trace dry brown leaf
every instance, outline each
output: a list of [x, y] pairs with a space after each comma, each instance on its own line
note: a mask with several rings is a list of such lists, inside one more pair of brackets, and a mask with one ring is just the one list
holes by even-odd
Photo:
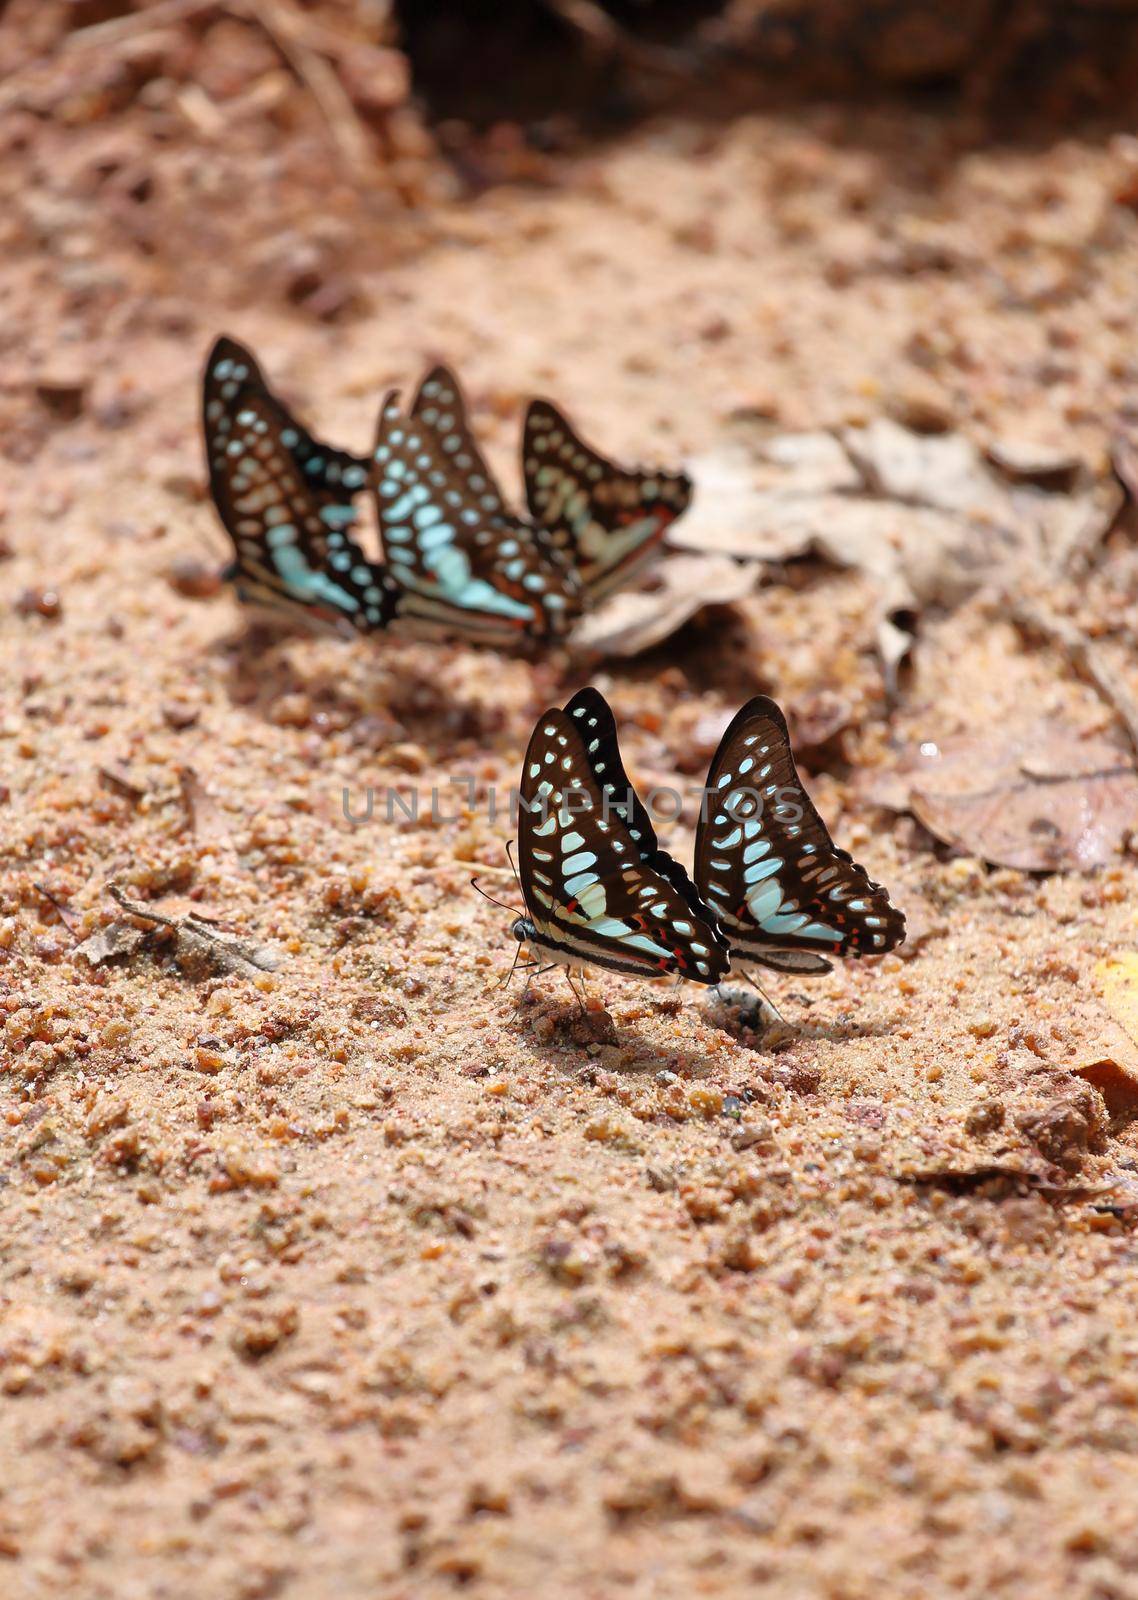
[[596, 612], [586, 617], [573, 636], [574, 646], [606, 656], [635, 656], [666, 640], [705, 606], [729, 604], [741, 600], [751, 593], [759, 580], [756, 569], [722, 556], [673, 556], [661, 567], [658, 581], [652, 589], [617, 593]]
[[921, 747], [900, 770], [874, 776], [865, 786], [867, 798], [893, 809], [908, 809], [941, 841], [990, 863], [1031, 871], [1090, 870], [1108, 861], [1138, 824], [1138, 774], [1130, 757], [1106, 739], [1080, 737], [1076, 730], [1049, 723], [1039, 722], [965, 735]]
[[1103, 537], [1120, 509], [1122, 493], [1114, 479], [1099, 481], [1085, 467], [1063, 473], [1070, 459], [991, 448], [988, 458], [962, 434], [923, 435], [883, 417], [839, 437], [828, 434], [786, 434], [748, 444], [737, 440], [690, 462], [698, 490], [693, 507], [668, 536], [674, 546], [757, 561], [782, 561], [811, 554], [866, 573], [879, 593], [879, 648], [893, 672], [908, 649], [908, 634], [898, 615], [932, 604], [956, 605], [990, 582], [1021, 572], [1061, 571]]
[[127, 957], [133, 954], [146, 937], [144, 932], [123, 919], [117, 919], [90, 936], [76, 947], [75, 953], [83, 956], [94, 967], [119, 957]]
[[985, 452], [990, 462], [1009, 479], [1035, 483], [1043, 487], [1068, 488], [1074, 485], [1082, 464], [1079, 457], [1063, 446], [1018, 436], [1001, 436], [988, 441]]

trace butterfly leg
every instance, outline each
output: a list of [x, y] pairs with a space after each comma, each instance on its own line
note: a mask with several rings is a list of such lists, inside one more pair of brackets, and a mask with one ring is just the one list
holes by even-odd
[[520, 1009], [533, 979], [552, 969], [557, 963], [540, 965], [536, 961], [524, 964], [529, 974], [514, 1009]]
[[567, 981], [582, 1014], [586, 1014], [587, 1008], [584, 1000], [574, 984], [571, 971], [567, 966], [564, 970]]

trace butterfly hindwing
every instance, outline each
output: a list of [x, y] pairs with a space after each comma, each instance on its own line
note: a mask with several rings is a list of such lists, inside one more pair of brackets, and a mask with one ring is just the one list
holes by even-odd
[[885, 892], [847, 852], [837, 848], [797, 774], [784, 715], [771, 699], [758, 695], [740, 710], [726, 731], [710, 766], [696, 839], [694, 879], [729, 940], [732, 952], [789, 971], [825, 971], [825, 957], [883, 954], [903, 940], [906, 921]]
[[545, 530], [553, 545], [570, 556], [592, 601], [597, 601], [630, 578], [658, 554], [666, 530], [690, 504], [692, 485], [686, 474], [623, 468], [582, 442], [561, 412], [549, 401], [537, 399], [528, 407], [523, 436], [523, 466], [528, 506], [534, 522]]
[[510, 513], [469, 429], [459, 384], [447, 368], [437, 367], [425, 376], [408, 414], [404, 414], [394, 393], [384, 401], [373, 458], [373, 477], [383, 549], [393, 575], [408, 592], [404, 615], [422, 624], [476, 637], [511, 640], [523, 636], [547, 638], [564, 634], [580, 610], [580, 586], [568, 565], [535, 542], [533, 530]]
[[536, 724], [526, 755], [520, 792], [519, 859], [524, 898], [541, 946], [571, 962], [595, 964], [652, 978], [671, 973], [706, 984], [717, 984], [728, 970], [726, 945], [708, 917], [693, 910], [693, 899], [642, 855], [642, 840], [635, 839], [620, 804], [607, 801], [589, 749], [589, 731], [568, 709], [548, 711]]
[[384, 627], [397, 609], [397, 591], [381, 567], [367, 560], [351, 533], [357, 516], [351, 498], [366, 481], [366, 465], [352, 455], [324, 446], [306, 431], [271, 392], [252, 355], [233, 339], [218, 339], [207, 362], [203, 399], [203, 417], [211, 496], [236, 552], [229, 574], [243, 600], [269, 607], [295, 609], [307, 618], [366, 631]]

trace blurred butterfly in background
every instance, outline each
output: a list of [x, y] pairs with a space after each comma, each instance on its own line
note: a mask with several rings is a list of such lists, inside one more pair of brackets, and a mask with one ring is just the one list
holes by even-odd
[[586, 592], [589, 604], [594, 604], [644, 570], [660, 552], [665, 531], [689, 507], [693, 483], [684, 473], [622, 468], [581, 441], [564, 416], [549, 400], [535, 399], [526, 412], [522, 452], [526, 497], [531, 518], [557, 549], [568, 556]]
[[225, 574], [244, 603], [276, 613], [291, 613], [310, 623], [330, 625], [340, 632], [385, 628], [399, 610], [400, 592], [381, 566], [368, 560], [352, 534], [358, 518], [353, 500], [368, 483], [368, 460], [324, 444], [307, 431], [272, 392], [251, 353], [237, 341], [223, 336], [216, 341], [205, 365], [203, 419], [211, 495], [221, 521], [234, 545], [235, 557]]
[[740, 710], [724, 734], [710, 767], [696, 836], [693, 878], [729, 942], [733, 966], [748, 960], [782, 972], [819, 973], [832, 969], [829, 958], [881, 955], [903, 942], [906, 921], [887, 894], [848, 853], [837, 847], [802, 784], [794, 762], [785, 718], [774, 700], [757, 695]]
[[570, 975], [590, 965], [645, 978], [673, 975], [708, 985], [718, 985], [729, 969], [728, 947], [682, 866], [660, 848], [646, 812], [628, 781], [620, 756], [612, 710], [596, 689], [585, 688], [561, 710], [552, 709], [539, 718], [528, 745], [520, 786], [519, 875], [526, 912], [512, 923], [511, 933], [547, 964], [565, 966]]
[[452, 371], [438, 366], [426, 376], [406, 416], [393, 393], [384, 403], [374, 456], [374, 478], [383, 551], [393, 575], [409, 592], [402, 620], [491, 642], [511, 642], [523, 637], [545, 641], [563, 637], [584, 610], [630, 579], [659, 552], [664, 532], [690, 502], [691, 482], [682, 474], [624, 470], [583, 443], [549, 401], [532, 401], [527, 414], [523, 442], [523, 464], [530, 521], [515, 516], [504, 504], [502, 493], [472, 435], [460, 387]]
[[382, 408], [373, 459], [372, 478], [385, 561], [405, 593], [400, 619], [422, 631], [449, 633], [492, 643], [555, 639], [564, 636], [581, 611], [582, 592], [579, 578], [561, 552], [506, 508], [499, 488], [471, 433], [461, 390], [453, 373], [440, 365], [426, 375], [407, 414], [402, 411], [396, 391], [388, 395]]

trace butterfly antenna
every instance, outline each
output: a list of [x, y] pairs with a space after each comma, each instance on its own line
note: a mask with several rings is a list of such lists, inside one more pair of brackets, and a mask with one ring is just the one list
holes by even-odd
[[524, 902], [525, 897], [517, 867], [514, 861], [513, 854], [513, 840], [508, 840], [506, 846], [506, 852], [519, 892]]
[[481, 896], [493, 904], [515, 916], [520, 914], [516, 910], [484, 890], [479, 883], [477, 877], [472, 877], [469, 882]]

